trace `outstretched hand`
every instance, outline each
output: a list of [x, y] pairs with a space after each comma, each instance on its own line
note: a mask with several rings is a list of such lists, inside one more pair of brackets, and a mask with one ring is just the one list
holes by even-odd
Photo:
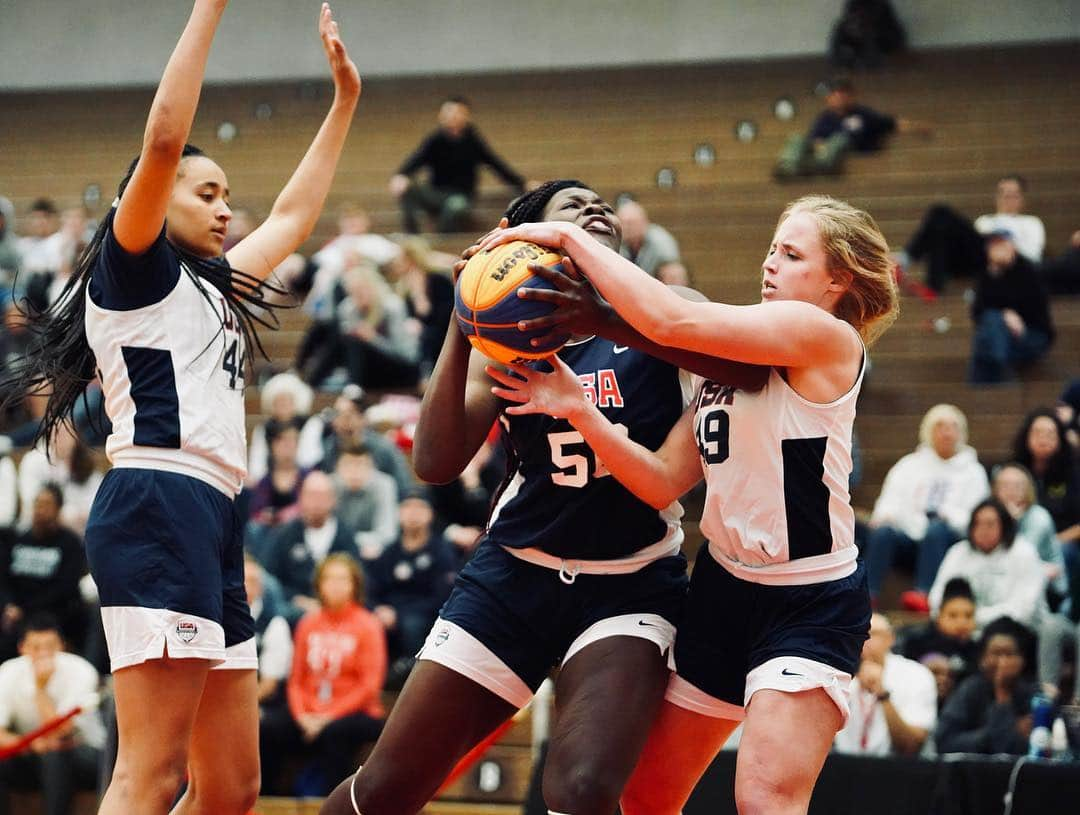
[[565, 257], [556, 268], [534, 263], [529, 265], [530, 271], [553, 285], [555, 289], [520, 288], [517, 295], [522, 299], [551, 303], [555, 305], [555, 310], [548, 315], [518, 322], [518, 330], [530, 332], [548, 327], [549, 332], [530, 341], [532, 346], [539, 347], [547, 341], [551, 334], [604, 335], [604, 329], [613, 313], [610, 307], [589, 282], [577, 273], [572, 261]]
[[324, 2], [321, 7], [318, 26], [319, 32], [332, 74], [336, 93], [346, 98], [358, 98], [361, 92], [361, 81], [357, 68], [349, 56], [340, 35], [338, 24], [333, 18], [329, 3]]
[[521, 415], [539, 413], [573, 421], [588, 405], [587, 397], [577, 376], [558, 356], [554, 355], [548, 359], [553, 368], [552, 373], [543, 373], [521, 365], [508, 365], [507, 370], [490, 365], [486, 367], [486, 373], [500, 385], [491, 388], [493, 394], [514, 404], [506, 408], [506, 414]]
[[488, 250], [502, 244], [517, 240], [527, 241], [558, 250], [564, 247], [566, 239], [576, 230], [581, 230], [577, 226], [568, 222], [553, 222], [529, 223], [506, 229], [500, 228], [492, 231], [479, 240], [479, 251]]

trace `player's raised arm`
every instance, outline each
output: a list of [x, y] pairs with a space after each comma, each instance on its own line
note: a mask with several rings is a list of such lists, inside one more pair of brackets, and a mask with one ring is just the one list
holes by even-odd
[[[481, 244], [481, 251], [512, 240], [531, 241], [563, 251], [629, 325], [654, 343], [750, 364], [809, 368], [846, 352], [854, 341], [853, 332], [830, 314], [807, 302], [765, 303], [752, 306], [737, 306], [708, 302], [690, 302], [609, 248], [600, 245], [578, 226], [564, 223], [527, 224], [491, 233]], [[834, 285], [836, 295], [845, 287], [845, 281], [837, 280]]]
[[153, 101], [144, 133], [143, 143], [137, 166], [119, 205], [113, 228], [118, 243], [131, 254], [141, 254], [156, 240], [161, 231], [177, 172], [198, 104], [207, 58], [216, 29], [228, 0], [196, 0], [187, 24], [167, 64]]
[[276, 200], [266, 221], [233, 248], [227, 255], [231, 265], [259, 279], [263, 280], [311, 234], [327, 197], [361, 92], [361, 81], [356, 67], [347, 52], [328, 3], [323, 3], [320, 11], [318, 29], [329, 64], [335, 87], [334, 97], [329, 111], [305, 155]]
[[513, 404], [505, 410], [510, 415], [541, 413], [566, 420], [581, 433], [585, 441], [611, 474], [636, 496], [657, 509], [665, 509], [703, 477], [690, 426], [694, 410], [687, 410], [670, 431], [663, 445], [655, 452], [630, 439], [587, 398], [578, 379], [570, 368], [556, 355], [549, 360], [554, 370], [550, 373], [544, 373], [519, 365], [508, 366], [512, 374], [490, 365], [486, 373], [499, 384], [492, 389], [493, 393]]

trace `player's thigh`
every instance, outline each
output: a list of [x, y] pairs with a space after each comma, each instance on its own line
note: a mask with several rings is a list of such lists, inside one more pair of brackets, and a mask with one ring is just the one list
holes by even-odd
[[131, 774], [138, 778], [150, 774], [181, 774], [187, 760], [189, 743], [200, 702], [210, 669], [210, 662], [199, 659], [164, 659], [151, 660], [116, 671], [113, 675], [113, 682], [118, 738], [117, 773], [121, 775]]
[[[516, 711], [516, 707], [467, 677], [441, 664], [422, 659], [417, 663], [403, 689], [370, 756], [356, 776], [353, 793], [363, 815], [416, 812], [432, 798], [445, 777], [464, 754]], [[352, 780], [347, 780], [342, 786], [347, 788]]]
[[666, 701], [661, 706], [636, 765], [625, 787], [620, 803], [623, 815], [679, 815], [694, 788], [721, 748], [739, 724], [737, 720], [707, 716]]
[[814, 785], [835, 737], [843, 722], [843, 715], [835, 702], [822, 687], [796, 693], [768, 689], [755, 692], [747, 709], [747, 715], [738, 751], [735, 788], [736, 801], [742, 811], [804, 812]]
[[189, 765], [195, 788], [201, 794], [258, 784], [259, 775], [257, 678], [255, 670], [211, 670], [208, 675], [191, 735]]

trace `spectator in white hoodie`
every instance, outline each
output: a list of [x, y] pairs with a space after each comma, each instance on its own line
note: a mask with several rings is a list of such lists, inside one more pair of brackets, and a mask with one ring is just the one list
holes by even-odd
[[915, 572], [915, 592], [904, 593], [903, 604], [914, 610], [926, 610], [926, 595], [934, 581], [940, 562], [951, 545], [962, 538], [974, 506], [989, 494], [988, 479], [974, 449], [967, 445], [967, 421], [963, 413], [954, 406], [940, 403], [929, 410], [921, 422], [917, 449], [899, 460], [889, 471], [871, 517], [866, 557], [869, 588], [875, 603], [885, 578], [896, 560], [913, 563]]
[[1077, 635], [1068, 618], [1050, 612], [1045, 597], [1046, 574], [1044, 565], [1033, 545], [1017, 533], [1017, 523], [1004, 504], [996, 498], [988, 498], [977, 505], [972, 514], [967, 537], [950, 548], [941, 564], [929, 595], [930, 608], [934, 614], [940, 608], [945, 585], [951, 578], [962, 577], [969, 582], [976, 600], [975, 623], [980, 629], [999, 617], [1009, 617], [1027, 627], [1038, 635], [1038, 659], [1039, 679], [1045, 691], [1053, 697], [1057, 694], [1062, 659], [1061, 654], [1066, 641]]

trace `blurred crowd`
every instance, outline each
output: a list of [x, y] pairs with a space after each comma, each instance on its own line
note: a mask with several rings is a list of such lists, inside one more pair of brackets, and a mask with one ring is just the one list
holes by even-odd
[[[385, 717], [384, 693], [400, 688], [458, 572], [479, 539], [506, 466], [497, 426], [458, 480], [441, 486], [417, 483], [408, 460], [421, 395], [453, 316], [452, 256], [435, 251], [421, 230], [474, 232], [489, 225], [473, 221], [479, 167], [490, 166], [515, 194], [532, 186], [491, 149], [472, 123], [470, 102], [456, 96], [441, 104], [436, 128], [401, 165], [388, 184], [402, 208], [401, 234], [379, 235], [361, 205], [339, 207], [336, 235], [310, 257], [293, 257], [277, 271], [280, 281], [300, 302], [308, 321], [291, 360], [258, 369], [247, 486], [239, 499], [245, 520], [246, 584], [257, 632], [265, 794], [323, 794], [355, 764], [358, 746], [374, 741]], [[970, 445], [965, 414], [948, 403], [929, 408], [911, 452], [895, 463], [858, 533], [875, 603], [884, 612], [888, 587], [900, 588], [901, 621], [875, 613], [856, 683], [852, 716], [835, 743], [838, 750], [867, 754], [1026, 753], [1032, 725], [1032, 699], [1067, 702], [1075, 697], [1080, 614], [1080, 380], [1064, 373], [1059, 400], [1031, 411], [1017, 428], [1009, 456], [991, 461]], [[111, 765], [106, 649], [81, 536], [105, 467], [102, 446], [109, 430], [98, 389], [92, 384], [68, 428], [34, 444], [43, 407], [40, 395], [3, 393], [9, 407], [0, 422], [0, 750], [16, 746], [42, 722], [77, 706], [83, 711], [0, 765], [0, 795], [32, 778], [57, 802], [74, 786], [94, 786]], [[1080, 230], [1058, 257], [1046, 258], [1044, 224], [1025, 210], [1026, 181], [1011, 174], [997, 181], [993, 211], [971, 222], [949, 205], [933, 206], [897, 258], [897, 276], [913, 292], [929, 298], [960, 284], [968, 287], [973, 333], [969, 379], [976, 386], [1009, 382], [1046, 354], [1055, 340], [1050, 300], [1080, 291]], [[60, 209], [43, 197], [20, 213], [0, 196], [0, 384], [28, 343], [25, 316], [54, 304], [97, 224], [83, 207]], [[857, 105], [850, 81], [830, 85], [825, 110], [808, 134], [788, 142], [776, 176], [838, 171], [848, 152], [880, 149], [890, 133], [928, 128]], [[668, 285], [693, 285], [674, 235], [651, 218], [640, 201], [619, 200], [623, 255]], [[230, 245], [249, 233], [258, 219], [237, 208], [230, 223]], [[877, 60], [878, 52], [860, 55], [837, 33], [843, 59]], [[913, 284], [912, 268], [925, 262], [925, 283]]]

